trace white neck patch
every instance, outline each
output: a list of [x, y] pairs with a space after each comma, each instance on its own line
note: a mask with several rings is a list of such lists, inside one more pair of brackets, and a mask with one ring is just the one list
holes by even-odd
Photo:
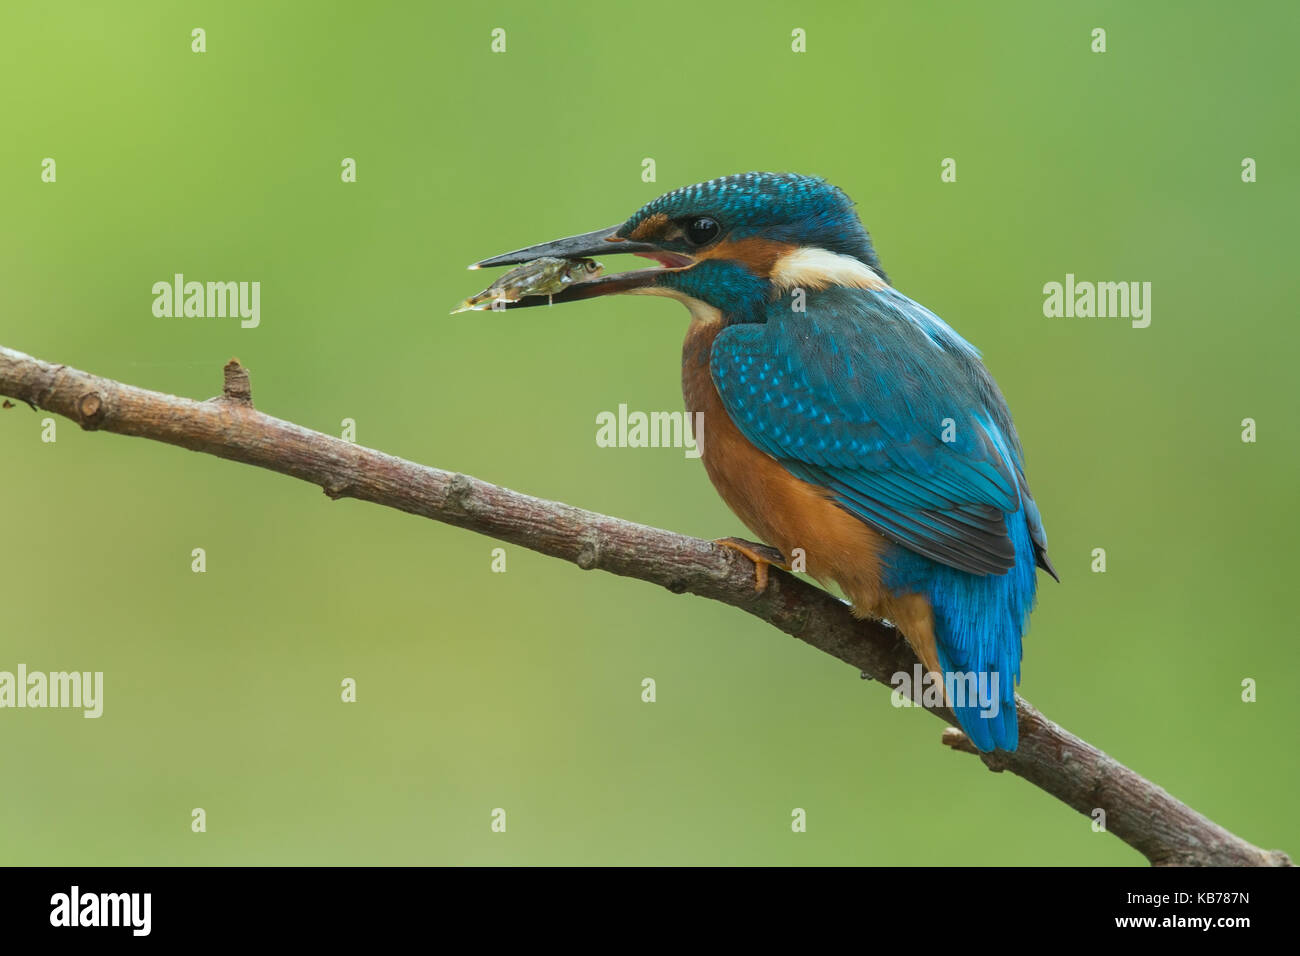
[[672, 288], [657, 286], [648, 286], [628, 290], [628, 294], [652, 295], [671, 298], [680, 302], [688, 308], [693, 324], [704, 324], [709, 325], [721, 323], [722, 315], [721, 311], [715, 307]]
[[874, 270], [857, 258], [832, 252], [818, 247], [801, 247], [777, 260], [773, 266], [770, 278], [778, 290], [785, 291], [796, 287], [818, 290], [836, 285], [877, 290], [888, 288], [887, 284]]

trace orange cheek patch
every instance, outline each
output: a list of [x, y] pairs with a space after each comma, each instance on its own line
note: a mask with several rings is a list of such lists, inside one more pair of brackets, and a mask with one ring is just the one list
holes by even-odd
[[734, 241], [724, 241], [696, 255], [700, 259], [718, 259], [735, 261], [743, 265], [756, 275], [765, 278], [770, 276], [776, 262], [796, 248], [792, 244], [777, 242], [760, 238], [751, 238]]
[[641, 221], [625, 238], [634, 241], [646, 241], [658, 237], [660, 233], [667, 225], [669, 221], [667, 216], [662, 213], [656, 213]]

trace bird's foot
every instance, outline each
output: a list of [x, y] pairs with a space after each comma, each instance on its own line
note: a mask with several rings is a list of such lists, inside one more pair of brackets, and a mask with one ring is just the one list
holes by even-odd
[[751, 560], [755, 566], [755, 591], [762, 592], [766, 589], [768, 582], [768, 566], [775, 566], [783, 570], [789, 571], [790, 567], [784, 556], [778, 549], [762, 544], [734, 537], [716, 539], [713, 543], [740, 553]]

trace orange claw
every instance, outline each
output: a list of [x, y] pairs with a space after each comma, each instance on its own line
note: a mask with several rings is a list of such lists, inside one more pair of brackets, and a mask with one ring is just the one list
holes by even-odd
[[780, 551], [768, 546], [733, 537], [719, 539], [715, 539], [713, 543], [737, 552], [750, 559], [755, 564], [755, 591], [762, 593], [767, 588], [769, 574], [768, 567], [774, 565], [789, 572], [789, 567]]

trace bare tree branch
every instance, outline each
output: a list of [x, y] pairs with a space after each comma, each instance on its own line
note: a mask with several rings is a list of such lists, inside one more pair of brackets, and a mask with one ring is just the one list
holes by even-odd
[[[226, 366], [223, 396], [203, 402], [180, 398], [116, 382], [0, 347], [0, 393], [67, 417], [86, 429], [143, 437], [279, 472], [321, 486], [329, 497], [364, 500], [464, 528], [579, 565], [658, 584], [675, 593], [691, 593], [737, 607], [884, 683], [896, 672], [910, 672], [916, 660], [900, 635], [886, 624], [855, 620], [844, 603], [813, 585], [774, 569], [765, 592], [755, 593], [753, 564], [735, 551], [700, 540], [514, 492], [468, 476], [415, 464], [262, 414], [253, 408], [247, 371], [234, 359]], [[1020, 744], [1016, 753], [979, 754], [961, 732], [949, 727], [941, 739], [953, 749], [977, 754], [991, 770], [1013, 772], [1085, 815], [1104, 809], [1107, 830], [1139, 851], [1154, 865], [1292, 865], [1285, 852], [1262, 850], [1220, 827], [1096, 748], [1050, 721], [1024, 700], [1019, 698]], [[952, 724], [950, 711], [932, 708], [935, 715]]]

